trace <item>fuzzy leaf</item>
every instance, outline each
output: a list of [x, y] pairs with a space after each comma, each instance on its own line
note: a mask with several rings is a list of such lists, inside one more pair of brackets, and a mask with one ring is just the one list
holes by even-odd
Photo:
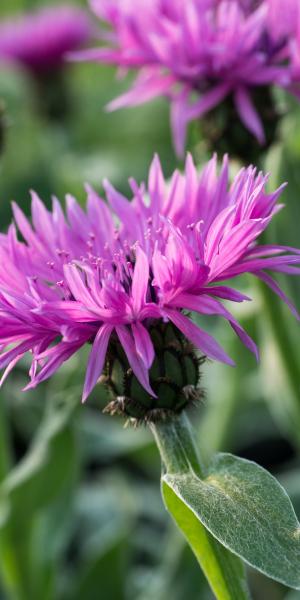
[[163, 475], [162, 484], [164, 498], [168, 508], [187, 537], [193, 535], [192, 522], [196, 517], [215, 538], [235, 554], [239, 556], [252, 566], [270, 577], [296, 589], [300, 589], [300, 526], [289, 498], [280, 484], [264, 469], [252, 462], [227, 454], [218, 454], [213, 460], [205, 478], [201, 480], [193, 471], [177, 474], [168, 472]]
[[240, 559], [226, 550], [207, 530], [202, 524], [198, 517], [182, 499], [163, 481], [162, 491], [165, 503], [168, 510], [172, 515], [178, 526], [185, 536], [201, 566], [218, 600], [250, 600], [246, 582], [244, 565]]

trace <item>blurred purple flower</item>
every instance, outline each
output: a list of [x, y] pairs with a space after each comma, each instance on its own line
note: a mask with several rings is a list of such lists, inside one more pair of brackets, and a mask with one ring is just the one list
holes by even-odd
[[[135, 0], [90, 0], [92, 9], [100, 19], [110, 25], [110, 30], [104, 29], [101, 34], [106, 47], [82, 51], [72, 57], [78, 60], [91, 60], [115, 64], [124, 69], [140, 69], [139, 74], [131, 90], [109, 104], [109, 110], [140, 104], [162, 95], [168, 96], [171, 102], [171, 120], [176, 151], [181, 154], [184, 148], [187, 124], [192, 120], [199, 118], [222, 102], [227, 96], [232, 95], [240, 118], [246, 128], [263, 144], [265, 140], [263, 124], [253, 102], [252, 93], [259, 86], [275, 85], [287, 88], [300, 81], [299, 77], [292, 82], [291, 62], [295, 43], [299, 54], [300, 44], [296, 34], [297, 25], [300, 21], [300, 0], [202, 0], [142, 0], [137, 11]], [[296, 70], [292, 69], [295, 77]]]
[[89, 40], [91, 33], [91, 24], [86, 14], [81, 10], [68, 5], [61, 5], [55, 7], [45, 8], [33, 13], [28, 13], [0, 23], [0, 61], [19, 64], [34, 72], [41, 72], [59, 67], [63, 62], [65, 53], [77, 49]]
[[[250, 167], [239, 172], [230, 187], [228, 181], [228, 162], [225, 158], [219, 175], [215, 156], [204, 168], [199, 176], [189, 155], [183, 175], [175, 171], [169, 184], [165, 183], [159, 160], [155, 158], [150, 169], [148, 187], [129, 180], [134, 197], [131, 203], [105, 180], [104, 185], [109, 204], [105, 203], [91, 187], [87, 186], [87, 211], [83, 211], [72, 196], [67, 196], [65, 216], [58, 201], [54, 198], [52, 212], [48, 211], [36, 194], [32, 193], [32, 226], [17, 205], [13, 205], [15, 223], [10, 226], [8, 233], [0, 235], [0, 343], [1, 347], [0, 368], [6, 368], [3, 380], [25, 352], [32, 351], [31, 382], [28, 387], [33, 387], [50, 376], [85, 343], [92, 343], [87, 369], [83, 398], [88, 396], [101, 374], [111, 336], [117, 336], [124, 349], [134, 373], [146, 390], [154, 396], [149, 379], [149, 370], [155, 357], [149, 329], [155, 322], [170, 321], [198, 348], [208, 357], [230, 364], [234, 364], [214, 338], [194, 323], [184, 311], [194, 311], [202, 315], [219, 315], [227, 321], [246, 346], [257, 355], [255, 344], [220, 300], [239, 302], [250, 299], [223, 282], [244, 273], [251, 273], [263, 281], [298, 315], [295, 309], [268, 271], [300, 275], [300, 250], [282, 246], [260, 245], [257, 239], [281, 207], [277, 202], [283, 187], [270, 194], [265, 193], [267, 177]], [[22, 241], [17, 238], [16, 225], [22, 236]]]
[[268, 10], [268, 30], [272, 39], [276, 42], [284, 42], [283, 47], [289, 47], [290, 40], [293, 40], [297, 32], [299, 21], [300, 19], [299, 4], [298, 0], [285, 0], [283, 3], [282, 0], [264, 0], [267, 2]]

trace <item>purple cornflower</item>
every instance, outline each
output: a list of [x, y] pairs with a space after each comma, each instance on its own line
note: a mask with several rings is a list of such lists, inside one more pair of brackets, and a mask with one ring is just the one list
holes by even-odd
[[[17, 205], [13, 205], [15, 223], [10, 226], [7, 234], [0, 234], [0, 343], [1, 347], [0, 368], [6, 368], [3, 379], [26, 352], [32, 352], [29, 389], [51, 376], [59, 367], [86, 343], [92, 344], [87, 368], [83, 399], [87, 398], [102, 372], [110, 340], [118, 339], [138, 380], [151, 396], [156, 398], [148, 375], [155, 356], [150, 332], [162, 323], [169, 322], [206, 356], [230, 364], [234, 364], [214, 338], [197, 325], [185, 312], [194, 311], [201, 315], [218, 315], [226, 319], [244, 344], [257, 356], [256, 345], [221, 301], [241, 302], [250, 299], [224, 282], [244, 273], [251, 273], [263, 281], [288, 304], [294, 314], [298, 317], [296, 310], [268, 271], [299, 275], [300, 251], [286, 246], [260, 245], [257, 239], [283, 205], [276, 203], [284, 186], [269, 195], [264, 191], [267, 178], [252, 167], [241, 169], [230, 187], [228, 181], [228, 162], [225, 157], [219, 175], [215, 156], [207, 163], [199, 176], [189, 155], [184, 174], [175, 171], [169, 184], [165, 182], [159, 160], [155, 158], [150, 168], [148, 186], [130, 180], [133, 198], [131, 203], [108, 182], [104, 181], [108, 204], [88, 185], [86, 213], [71, 195], [66, 197], [66, 217], [57, 199], [53, 200], [52, 212], [48, 211], [36, 194], [32, 192], [32, 226]], [[22, 240], [18, 239], [16, 226], [22, 235]]]
[[0, 61], [19, 64], [35, 73], [59, 67], [63, 62], [65, 53], [77, 49], [89, 40], [91, 32], [91, 26], [87, 15], [81, 10], [68, 5], [63, 5], [50, 8], [44, 8], [36, 12], [18, 16], [14, 19], [5, 21], [0, 24]]
[[263, 124], [253, 101], [253, 94], [258, 87], [274, 85], [295, 91], [295, 86], [300, 84], [299, 71], [292, 65], [300, 47], [297, 25], [300, 21], [299, 0], [184, 0], [142, 0], [137, 11], [135, 0], [90, 0], [91, 6], [98, 17], [111, 27], [101, 32], [105, 47], [83, 51], [73, 57], [79, 60], [93, 60], [117, 65], [123, 69], [138, 69], [139, 73], [131, 90], [109, 104], [109, 110], [140, 104], [162, 95], [168, 96], [171, 103], [171, 120], [176, 151], [181, 154], [185, 144], [186, 129], [189, 122], [200, 117], [221, 103], [228, 97], [233, 97], [237, 112], [245, 127], [264, 145], [265, 139]]

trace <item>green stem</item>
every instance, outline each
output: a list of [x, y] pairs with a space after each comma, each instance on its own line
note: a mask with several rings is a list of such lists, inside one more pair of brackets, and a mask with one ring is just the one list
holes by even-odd
[[180, 415], [173, 418], [150, 424], [150, 426], [160, 453], [163, 465], [167, 469], [168, 473], [180, 473], [189, 472], [191, 466], [194, 471], [200, 478], [204, 478], [205, 468], [201, 462], [189, 421], [184, 412]]
[[20, 548], [22, 545], [19, 540], [15, 540], [15, 536], [9, 527], [1, 530], [0, 549], [0, 555], [1, 559], [0, 564], [0, 569], [2, 584], [9, 600], [27, 600], [32, 597], [31, 588], [29, 581], [29, 574], [27, 566], [28, 560], [28, 548]]
[[297, 425], [298, 436], [297, 441], [299, 444], [300, 416], [300, 364], [296, 357], [296, 350], [293, 345], [288, 329], [286, 325], [282, 308], [282, 304], [280, 300], [265, 284], [261, 283], [260, 287], [266, 311], [278, 352], [280, 356], [280, 360], [286, 374], [293, 400], [293, 417]]
[[[2, 584], [5, 589], [7, 596], [10, 600], [28, 600], [30, 592], [27, 584], [28, 572], [25, 565], [28, 558], [28, 548], [24, 546], [25, 537], [24, 532], [15, 532], [9, 523], [7, 526], [1, 524], [0, 543], [0, 569]], [[8, 412], [3, 397], [0, 402], [0, 485], [2, 484], [11, 470], [13, 465], [12, 453], [10, 441], [10, 435], [8, 419]], [[8, 504], [7, 510], [11, 510]]]
[[[0, 570], [2, 578], [2, 582], [5, 587], [8, 597], [14, 600], [26, 600], [25, 595], [22, 594], [22, 586], [19, 577], [19, 570], [16, 559], [15, 549], [13, 546], [9, 528], [2, 526], [0, 538]], [[8, 427], [8, 421], [7, 408], [2, 397], [0, 404], [0, 484], [4, 481], [12, 466], [12, 461]]]
[[[291, 431], [297, 445], [299, 445], [300, 441], [300, 363], [298, 359], [298, 352], [294, 345], [287, 327], [285, 321], [283, 310], [283, 304], [279, 297], [271, 291], [267, 285], [260, 281], [258, 281], [261, 294], [268, 318], [270, 326], [280, 359], [281, 363], [286, 375], [291, 394], [293, 417], [294, 423], [291, 423]], [[265, 230], [260, 237], [260, 243], [265, 244], [275, 242], [270, 237], [269, 230]], [[264, 171], [266, 166], [267, 154], [258, 155], [257, 162], [258, 167]]]
[[[164, 497], [166, 506], [190, 545], [201, 567], [217, 600], [249, 600], [250, 596], [247, 587], [243, 565], [240, 560], [215, 539], [201, 523], [194, 513], [185, 507], [178, 496], [174, 493], [170, 496]], [[205, 476], [205, 466], [199, 455], [194, 439], [190, 424], [185, 413], [157, 423], [151, 423], [150, 426], [159, 450], [164, 471], [170, 474], [186, 474], [192, 472], [202, 480]]]
[[8, 427], [8, 420], [7, 409], [4, 402], [3, 398], [0, 399], [0, 484], [9, 472], [12, 465], [12, 461], [10, 443]]
[[0, 96], [0, 159], [4, 149], [5, 131], [6, 127], [5, 118], [5, 114], [4, 103]]

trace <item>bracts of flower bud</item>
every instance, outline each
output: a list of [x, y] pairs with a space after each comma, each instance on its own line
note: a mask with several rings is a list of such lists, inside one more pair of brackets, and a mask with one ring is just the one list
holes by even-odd
[[157, 397], [151, 396], [141, 385], [135, 376], [124, 351], [116, 337], [111, 340], [107, 354], [105, 369], [101, 380], [107, 387], [111, 401], [105, 408], [104, 412], [112, 415], [117, 414], [127, 417], [130, 424], [136, 425], [141, 423], [156, 422], [166, 419], [180, 413], [184, 409], [189, 408], [197, 404], [204, 396], [204, 391], [201, 387], [201, 366], [205, 360], [196, 350], [172, 324], [158, 322], [151, 325], [150, 332], [155, 352], [155, 358], [149, 373], [150, 384]]

